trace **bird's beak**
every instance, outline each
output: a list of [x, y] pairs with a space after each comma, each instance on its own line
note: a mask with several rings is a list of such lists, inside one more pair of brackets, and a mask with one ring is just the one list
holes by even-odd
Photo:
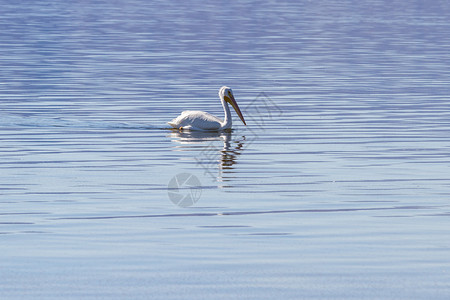
[[242, 122], [246, 125], [246, 123], [243, 116], [237, 103], [235, 100], [233, 95], [229, 95], [232, 97], [227, 97], [229, 100], [229, 102], [232, 106], [238, 115]]

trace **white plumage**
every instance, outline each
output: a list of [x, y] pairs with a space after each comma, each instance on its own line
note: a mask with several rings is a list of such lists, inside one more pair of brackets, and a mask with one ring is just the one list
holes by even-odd
[[206, 112], [200, 111], [183, 111], [181, 115], [167, 123], [174, 128], [182, 130], [191, 130], [214, 131], [224, 130], [232, 127], [232, 123], [231, 113], [227, 103], [231, 104], [242, 121], [246, 125], [245, 121], [239, 108], [234, 98], [233, 92], [229, 87], [223, 86], [219, 91], [219, 96], [224, 109], [225, 117], [223, 121], [215, 116]]

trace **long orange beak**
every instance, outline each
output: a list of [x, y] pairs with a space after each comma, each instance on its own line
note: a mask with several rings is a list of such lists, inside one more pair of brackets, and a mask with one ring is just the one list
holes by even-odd
[[241, 120], [244, 124], [245, 126], [246, 124], [246, 123], [243, 116], [237, 103], [235, 100], [233, 95], [229, 95], [231, 96], [231, 99], [227, 97], [227, 98], [231, 100], [228, 102], [230, 103], [238, 115]]

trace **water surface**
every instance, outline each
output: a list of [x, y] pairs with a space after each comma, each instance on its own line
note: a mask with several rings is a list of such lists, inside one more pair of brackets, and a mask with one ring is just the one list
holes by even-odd
[[[223, 3], [132, 1], [47, 2], [1, 3], [0, 30], [0, 204], [0, 276], [0, 297], [7, 299], [99, 299], [181, 299], [352, 299], [376, 298], [415, 299], [448, 299], [450, 292], [449, 196], [450, 192], [450, 99], [448, 91], [450, 74], [450, 6], [447, 1], [410, 2], [384, 1], [259, 2]], [[223, 113], [216, 91], [223, 85], [231, 86], [249, 126], [244, 126], [235, 115], [232, 133], [195, 133], [170, 131], [166, 123], [185, 109], [201, 109], [222, 117]], [[183, 173], [195, 175], [201, 183], [201, 193], [195, 204], [187, 208], [174, 205], [169, 198], [168, 184], [175, 175]]]

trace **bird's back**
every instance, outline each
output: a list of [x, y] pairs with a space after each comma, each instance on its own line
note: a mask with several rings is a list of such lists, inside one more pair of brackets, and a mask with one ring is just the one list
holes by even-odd
[[216, 130], [220, 129], [222, 120], [206, 112], [200, 111], [182, 111], [181, 115], [167, 123], [175, 128], [180, 128], [200, 130]]

